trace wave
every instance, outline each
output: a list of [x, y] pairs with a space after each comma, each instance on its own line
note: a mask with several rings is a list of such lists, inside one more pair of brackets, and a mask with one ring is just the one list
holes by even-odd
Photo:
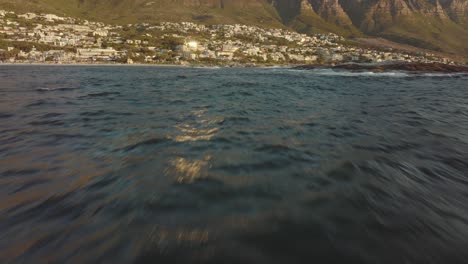
[[311, 70], [310, 72], [316, 75], [332, 76], [353, 77], [359, 76], [370, 77], [407, 77], [414, 76], [406, 72], [372, 72], [368, 71], [364, 72], [339, 71], [337, 71], [330, 69], [318, 69], [316, 70]]
[[457, 77], [468, 76], [468, 74], [466, 73], [420, 73], [422, 74], [417, 74], [417, 76], [434, 77]]
[[148, 146], [158, 145], [170, 141], [169, 139], [160, 137], [154, 137], [156, 138], [152, 138], [138, 142], [137, 142], [134, 144], [129, 145], [121, 149], [116, 150], [118, 151], [123, 151], [127, 152], [141, 147]]
[[9, 118], [15, 116], [13, 114], [5, 113], [0, 113], [0, 119], [4, 119]]
[[45, 87], [41, 88], [37, 88], [36, 91], [40, 92], [55, 91], [64, 91], [80, 89], [79, 87], [62, 87], [50, 88]]
[[214, 70], [218, 70], [223, 68], [224, 67], [216, 66], [195, 66], [191, 68], [198, 69]]
[[414, 77], [455, 77], [468, 76], [466, 73], [422, 73], [403, 71], [389, 71], [383, 72], [361, 71], [358, 72], [354, 71], [339, 70], [327, 69], [319, 69], [307, 70], [305, 71], [301, 69], [288, 69], [288, 71], [293, 72], [304, 72], [311, 73], [315, 75], [328, 76], [353, 77], [395, 77], [399, 78]]

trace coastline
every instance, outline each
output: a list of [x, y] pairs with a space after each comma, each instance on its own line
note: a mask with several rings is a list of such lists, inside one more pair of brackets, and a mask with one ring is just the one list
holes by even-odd
[[131, 64], [117, 63], [46, 63], [42, 62], [38, 63], [26, 63], [22, 62], [18, 63], [9, 63], [11, 62], [3, 63], [0, 62], [0, 66], [41, 66], [77, 66], [75, 67], [84, 66], [91, 67], [95, 66], [116, 67], [167, 67], [192, 68], [291, 68], [301, 66], [301, 64], [294, 64], [262, 65], [218, 65], [196, 64], [190, 64], [186, 65], [180, 64], [155, 64], [135, 63]]
[[301, 70], [308, 70], [329, 69], [335, 71], [340, 71], [361, 72], [365, 71], [377, 73], [380, 72], [392, 72], [399, 71], [413, 73], [431, 73], [431, 72], [444, 74], [457, 73], [468, 73], [468, 66], [464, 65], [451, 65], [440, 63], [404, 63], [398, 62], [385, 64], [379, 63], [370, 63], [360, 64], [356, 63], [340, 64], [289, 64], [285, 65], [281, 64], [275, 65], [244, 65], [240, 64], [232, 65], [218, 65], [196, 64], [156, 64], [136, 63], [132, 64], [116, 63], [47, 63], [42, 62], [38, 63], [0, 63], [0, 67], [5, 66], [29, 66], [66, 67], [147, 67], [170, 68], [196, 68], [200, 69], [205, 68], [209, 69], [218, 68], [275, 68], [281, 68]]
[[190, 67], [190, 65], [186, 65], [166, 64], [140, 64], [136, 63], [134, 64], [112, 63], [46, 63], [40, 62], [42, 63], [0, 63], [0, 66], [78, 66], [76, 67], [83, 66], [104, 66], [108, 67], [117, 66], [124, 66], [139, 67], [144, 66], [165, 67]]

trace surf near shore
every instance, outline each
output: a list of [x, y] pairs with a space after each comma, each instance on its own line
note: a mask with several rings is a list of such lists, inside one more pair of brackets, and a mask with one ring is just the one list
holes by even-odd
[[319, 69], [323, 69], [342, 70], [354, 72], [376, 72], [399, 71], [403, 71], [417, 73], [468, 73], [468, 66], [460, 65], [454, 65], [439, 63], [400, 63], [378, 64], [356, 64], [341, 64], [332, 66], [316, 65], [302, 65], [293, 68], [297, 69], [310, 70]]

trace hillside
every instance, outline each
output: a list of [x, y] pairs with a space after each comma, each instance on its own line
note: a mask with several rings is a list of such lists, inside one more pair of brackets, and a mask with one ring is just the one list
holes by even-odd
[[209, 24], [216, 23], [234, 23], [251, 24], [266, 27], [289, 27], [299, 31], [309, 33], [334, 32], [349, 37], [353, 36], [360, 37], [364, 35], [382, 37], [393, 41], [444, 52], [460, 54], [468, 57], [468, 0], [72, 0], [66, 1], [60, 0], [0, 0], [0, 8], [10, 9], [23, 12], [30, 11], [52, 12], [59, 14], [80, 17], [114, 23], [125, 23], [171, 21], [192, 21]]

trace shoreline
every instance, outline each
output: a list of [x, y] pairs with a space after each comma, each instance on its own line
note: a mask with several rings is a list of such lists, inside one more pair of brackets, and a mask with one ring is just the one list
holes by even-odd
[[0, 63], [0, 67], [3, 66], [68, 66], [97, 66], [114, 67], [112, 66], [121, 67], [123, 66], [128, 67], [169, 67], [192, 68], [291, 68], [300, 66], [303, 64], [273, 65], [214, 65], [192, 64], [187, 65], [173, 64], [152, 64], [136, 63], [132, 64], [116, 63], [46, 63], [40, 62], [42, 63]]
[[139, 67], [143, 66], [166, 67], [191, 67], [190, 65], [186, 65], [166, 64], [136, 64], [104, 63], [0, 63], [0, 67], [3, 66], [68, 66], [78, 66], [76, 67], [83, 66], [104, 66], [108, 67], [117, 66], [122, 66]]
[[0, 67], [5, 66], [23, 66], [70, 67], [145, 67], [174, 68], [218, 69], [231, 68], [257, 68], [272, 69], [277, 68], [301, 70], [310, 70], [329, 69], [335, 71], [364, 72], [366, 71], [375, 73], [384, 72], [394, 72], [396, 71], [412, 73], [440, 73], [444, 74], [457, 73], [463, 73], [468, 74], [468, 65], [452, 65], [440, 63], [406, 63], [398, 62], [382, 64], [383, 63], [360, 63], [330, 64], [299, 64], [277, 65], [214, 65], [192, 64], [185, 65], [173, 64], [151, 64], [137, 63], [133, 64], [113, 63], [44, 63], [0, 63]]

